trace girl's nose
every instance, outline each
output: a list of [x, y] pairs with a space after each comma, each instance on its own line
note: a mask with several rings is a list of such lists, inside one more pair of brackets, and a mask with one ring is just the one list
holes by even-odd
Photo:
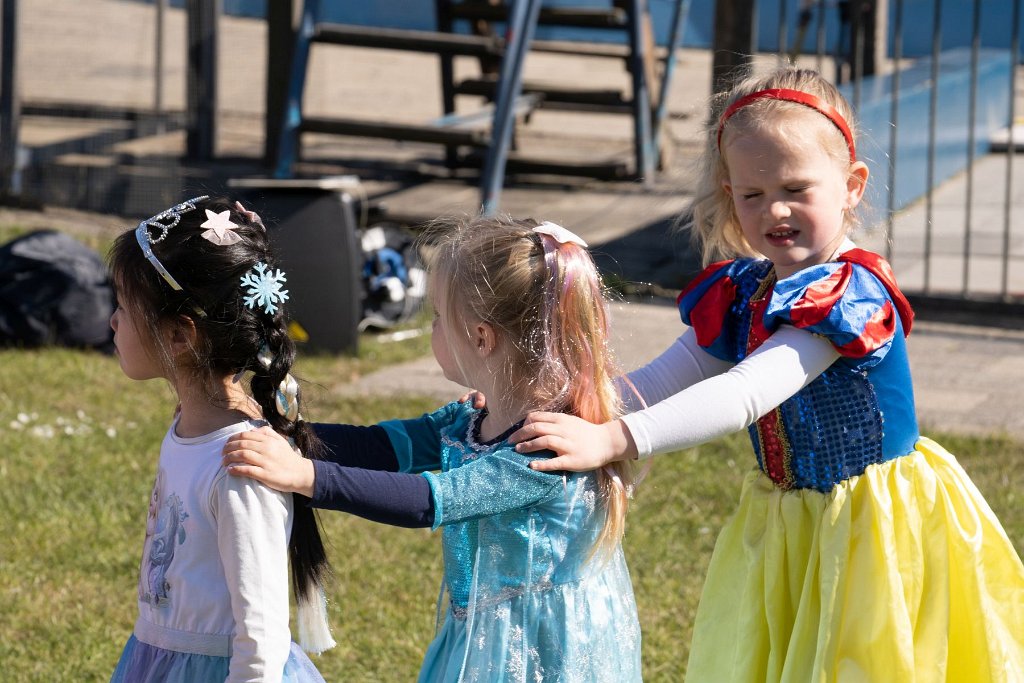
[[116, 334], [117, 328], [117, 309], [111, 316], [109, 322], [111, 328]]
[[778, 219], [788, 217], [791, 213], [787, 203], [783, 201], [772, 201], [768, 208], [769, 215], [774, 219]]

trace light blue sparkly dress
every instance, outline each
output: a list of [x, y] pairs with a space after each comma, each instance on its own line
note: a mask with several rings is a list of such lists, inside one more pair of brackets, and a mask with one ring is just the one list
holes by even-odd
[[439, 629], [426, 655], [419, 677], [420, 682], [496, 682], [627, 683], [641, 680], [640, 632], [632, 587], [621, 546], [594, 550], [606, 517], [593, 473], [561, 474], [536, 472], [527, 466], [535, 456], [519, 454], [502, 438], [481, 444], [475, 436], [480, 413], [466, 404], [453, 403], [419, 419], [381, 423], [394, 446], [402, 471], [424, 473], [432, 489], [435, 506], [435, 528], [442, 527], [445, 576], [439, 607]]

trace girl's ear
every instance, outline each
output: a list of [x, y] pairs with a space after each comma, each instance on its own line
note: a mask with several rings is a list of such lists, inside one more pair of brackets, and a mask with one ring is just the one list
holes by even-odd
[[481, 321], [474, 326], [471, 331], [471, 340], [479, 357], [486, 357], [495, 351], [497, 344], [497, 336], [494, 327], [489, 323]]
[[195, 348], [195, 344], [197, 336], [196, 326], [193, 320], [186, 316], [179, 316], [166, 332], [167, 336], [168, 345], [172, 358], [178, 358], [182, 353], [189, 352]]
[[852, 209], [858, 205], [866, 189], [866, 186], [869, 175], [869, 170], [867, 166], [864, 162], [858, 161], [852, 164], [850, 168], [847, 180], [847, 204], [846, 209]]

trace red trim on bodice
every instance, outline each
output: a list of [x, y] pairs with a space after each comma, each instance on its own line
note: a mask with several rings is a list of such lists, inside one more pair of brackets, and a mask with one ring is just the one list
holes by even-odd
[[[755, 424], [764, 471], [780, 489], [792, 489], [793, 479], [791, 465], [792, 451], [782, 421], [780, 408], [776, 407], [757, 420]], [[764, 314], [774, 290], [775, 278], [774, 269], [766, 277], [758, 291], [748, 302], [751, 311], [750, 324], [746, 347], [747, 357], [770, 337], [772, 333], [764, 326]]]

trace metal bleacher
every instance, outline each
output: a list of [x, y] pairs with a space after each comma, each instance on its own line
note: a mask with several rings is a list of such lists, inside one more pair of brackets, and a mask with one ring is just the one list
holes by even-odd
[[[480, 166], [481, 205], [486, 213], [497, 209], [506, 169], [526, 172], [573, 175], [606, 179], [649, 178], [660, 162], [660, 132], [683, 24], [690, 0], [674, 0], [674, 12], [656, 96], [651, 92], [657, 78], [656, 57], [648, 0], [608, 0], [609, 7], [543, 7], [543, 0], [435, 0], [436, 31], [384, 28], [321, 22], [320, 0], [305, 0], [295, 40], [275, 174], [277, 178], [291, 178], [300, 153], [302, 133], [319, 133], [443, 144], [448, 167]], [[330, 44], [438, 54], [444, 115], [436, 119], [417, 124], [335, 117], [304, 117], [302, 103], [310, 51], [314, 44]], [[575, 163], [524, 158], [510, 152], [515, 126], [538, 107], [624, 113], [632, 117], [634, 134], [633, 162]], [[632, 82], [629, 98], [614, 89], [590, 89], [533, 84], [523, 80], [523, 64], [528, 50], [565, 52], [584, 56], [625, 59]], [[626, 32], [625, 44], [596, 49], [579, 44], [555, 43], [533, 40], [538, 24]], [[455, 82], [453, 63], [456, 56], [475, 57], [481, 64], [481, 76]], [[467, 113], [455, 111], [458, 95], [484, 96], [487, 105]], [[503, 32], [456, 32], [457, 21], [486, 27], [503, 26]]]

